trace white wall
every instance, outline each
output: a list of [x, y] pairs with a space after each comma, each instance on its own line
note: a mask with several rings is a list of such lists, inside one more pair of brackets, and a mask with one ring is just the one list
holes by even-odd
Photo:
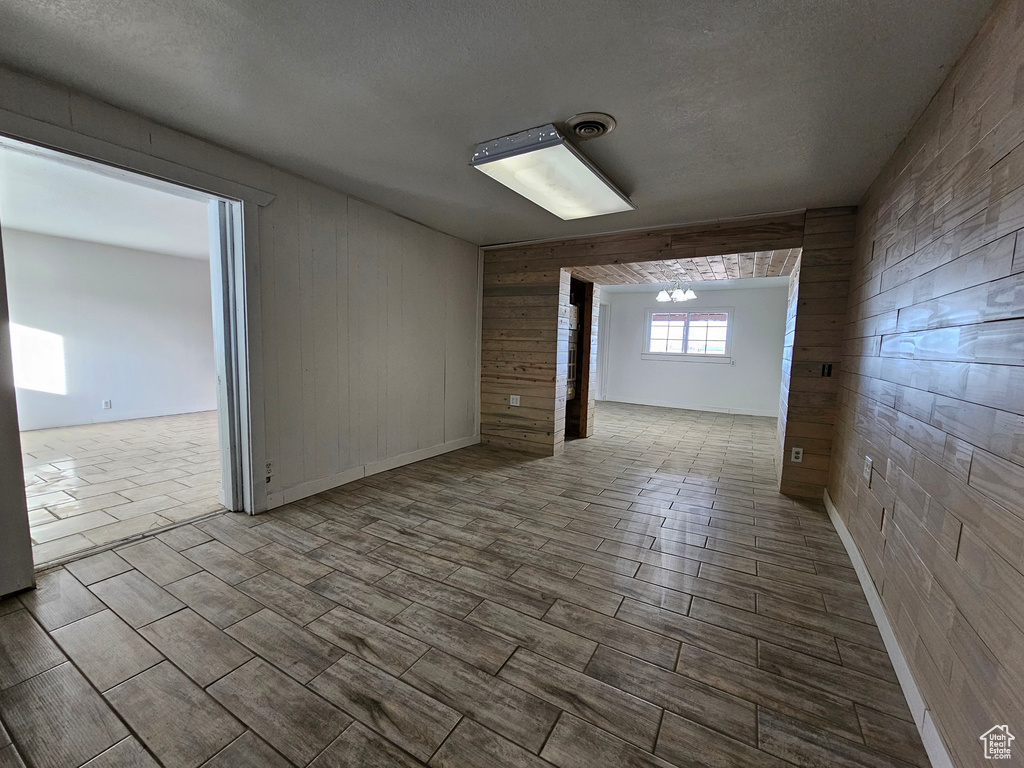
[[[11, 323], [56, 334], [62, 338], [66, 395], [18, 387], [17, 392], [20, 429], [25, 430], [212, 410], [217, 407], [209, 262], [3, 228], [3, 236]], [[103, 399], [113, 402], [110, 410], [101, 409]]]
[[604, 377], [608, 386], [602, 393], [605, 400], [699, 410], [707, 410], [777, 417], [781, 375], [781, 362], [786, 313], [787, 291], [785, 285], [750, 289], [710, 290], [695, 284], [698, 298], [682, 305], [686, 311], [728, 307], [733, 308], [730, 330], [732, 365], [720, 362], [641, 360], [645, 334], [646, 312], [652, 309], [664, 310], [666, 306], [655, 301], [656, 288], [647, 288], [641, 292], [615, 292], [602, 288], [602, 305], [610, 306], [609, 331], [599, 338], [599, 358], [604, 362]]

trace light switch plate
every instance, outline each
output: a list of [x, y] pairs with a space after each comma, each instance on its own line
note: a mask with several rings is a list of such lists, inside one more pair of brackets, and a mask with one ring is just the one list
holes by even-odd
[[870, 489], [871, 474], [873, 463], [873, 459], [869, 456], [865, 456], [865, 460], [864, 464], [863, 473], [864, 478], [869, 484]]
[[520, 406], [520, 395], [510, 395], [509, 402], [510, 406]]

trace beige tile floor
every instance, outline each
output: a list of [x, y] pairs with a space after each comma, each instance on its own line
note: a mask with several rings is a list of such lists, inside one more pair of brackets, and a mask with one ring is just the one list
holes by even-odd
[[820, 503], [802, 503], [777, 494], [772, 463], [775, 420], [600, 403], [595, 437], [570, 443], [561, 457], [535, 459], [478, 445], [361, 480], [255, 517], [224, 513], [43, 572], [36, 590], [0, 602], [0, 765], [185, 767], [440, 768], [928, 768], [927, 757], [849, 558]]
[[104, 544], [219, 510], [221, 479], [216, 411], [205, 412], [23, 432], [21, 438], [34, 558], [37, 566]]

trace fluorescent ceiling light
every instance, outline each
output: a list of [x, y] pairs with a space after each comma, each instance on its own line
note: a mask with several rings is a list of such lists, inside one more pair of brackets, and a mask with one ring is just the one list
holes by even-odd
[[480, 144], [474, 154], [471, 165], [528, 199], [564, 220], [576, 219], [632, 210], [636, 207], [591, 163], [550, 124]]

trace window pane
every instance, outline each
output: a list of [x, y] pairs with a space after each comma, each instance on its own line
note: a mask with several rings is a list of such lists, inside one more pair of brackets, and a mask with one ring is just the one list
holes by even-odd
[[725, 346], [724, 342], [709, 342], [706, 350], [706, 354], [725, 355]]
[[682, 341], [684, 337], [684, 332], [685, 328], [683, 324], [677, 323], [671, 326], [669, 330], [668, 337], [669, 339]]
[[667, 342], [663, 339], [659, 340], [655, 339], [650, 340], [649, 351], [652, 352], [665, 352]]
[[681, 354], [683, 351], [683, 342], [681, 338], [676, 340], [669, 340], [667, 343], [667, 352], [672, 353]]

